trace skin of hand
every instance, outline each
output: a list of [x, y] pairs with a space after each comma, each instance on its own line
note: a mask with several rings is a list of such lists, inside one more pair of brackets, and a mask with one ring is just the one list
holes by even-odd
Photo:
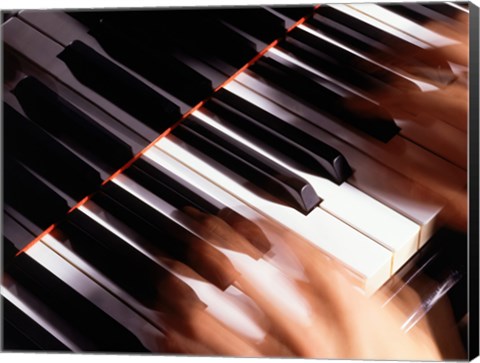
[[[270, 241], [271, 245], [280, 244], [299, 261], [304, 279], [300, 280], [285, 274], [285, 283], [294, 285], [297, 292], [307, 304], [308, 321], [297, 319], [285, 309], [281, 303], [240, 273], [234, 285], [253, 300], [264, 315], [265, 339], [260, 343], [252, 341], [220, 323], [206, 311], [198, 308], [180, 318], [189, 328], [181, 330], [174, 323], [168, 346], [177, 353], [242, 356], [295, 357], [327, 358], [439, 360], [443, 357], [428, 326], [420, 324], [405, 334], [400, 328], [408, 317], [405, 313], [409, 304], [418, 304], [418, 297], [413, 290], [405, 289], [401, 299], [382, 308], [386, 296], [378, 295], [367, 298], [355, 287], [356, 279], [335, 262], [309, 243], [281, 227], [270, 224], [267, 228], [279, 228], [280, 241]], [[201, 222], [204, 232], [220, 236], [228, 245], [235, 241], [240, 241], [240, 246], [236, 250], [250, 255], [252, 246], [244, 245], [263, 227], [248, 229], [250, 236], [242, 235], [219, 217], [208, 215], [189, 207], [186, 212]]]
[[[453, 150], [465, 164], [467, 159], [468, 99], [468, 72], [457, 74], [455, 79], [447, 84], [439, 83], [438, 76], [446, 70], [440, 70], [438, 64], [442, 63], [448, 64], [452, 63], [468, 68], [469, 47], [468, 28], [468, 14], [460, 13], [454, 23], [448, 24], [439, 22], [427, 24], [426, 27], [439, 34], [457, 41], [456, 44], [443, 47], [421, 50], [414, 54], [409, 54], [409, 64], [398, 64], [385, 62], [396, 71], [408, 77], [431, 85], [438, 88], [428, 91], [422, 91], [418, 89], [406, 88], [401, 84], [390, 84], [388, 89], [374, 91], [368, 95], [394, 118], [421, 124], [427, 127], [434, 121], [440, 121], [450, 125], [464, 133], [464, 145], [455, 145]], [[468, 201], [467, 188], [459, 189], [433, 178], [428, 179], [427, 175], [428, 182], [424, 182], [424, 186], [444, 197], [446, 205], [441, 217], [445, 224], [457, 230], [466, 231], [468, 221], [467, 207]], [[358, 99], [346, 100], [346, 106], [367, 115], [372, 113], [372, 109]], [[437, 142], [442, 143], [442, 139]], [[415, 172], [413, 168], [411, 173]]]

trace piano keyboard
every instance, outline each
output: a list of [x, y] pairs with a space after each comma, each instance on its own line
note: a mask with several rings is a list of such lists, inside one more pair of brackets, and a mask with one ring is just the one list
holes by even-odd
[[[422, 81], [400, 67], [411, 62], [400, 50], [410, 52], [457, 44], [457, 40], [427, 29], [424, 22], [433, 21], [457, 30], [458, 16], [469, 11], [462, 4], [347, 5], [340, 4], [293, 8], [271, 7], [232, 9], [92, 12], [20, 11], [2, 25], [5, 54], [4, 100], [5, 154], [5, 200], [4, 217], [5, 271], [2, 286], [6, 348], [88, 351], [163, 351], [170, 312], [181, 310], [169, 292], [177, 290], [192, 301], [192, 309], [204, 309], [238, 332], [260, 343], [265, 335], [259, 312], [249, 297], [234, 284], [237, 273], [250, 278], [263, 289], [271, 289], [257, 274], [274, 281], [286, 275], [304, 279], [297, 264], [275, 241], [290, 233], [310, 243], [346, 269], [362, 292], [371, 296], [394, 277], [402, 276], [419, 251], [427, 251], [442, 225], [441, 218], [449, 201], [467, 188], [467, 130], [427, 114], [395, 118], [379, 105], [378, 89], [401, 93], [395, 87], [426, 92], [441, 89], [460, 76], [464, 68], [437, 61], [437, 73]], [[234, 245], [217, 233], [207, 233], [195, 217], [196, 213], [234, 217], [263, 236]], [[449, 272], [441, 296], [458, 285], [462, 272], [455, 266], [444, 266]], [[284, 309], [302, 318], [302, 300]], [[345, 106], [345, 99], [359, 105], [366, 113]]]

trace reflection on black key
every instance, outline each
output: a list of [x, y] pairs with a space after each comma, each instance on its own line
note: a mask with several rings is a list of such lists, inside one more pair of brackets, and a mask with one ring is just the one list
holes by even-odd
[[[404, 40], [386, 32], [380, 30], [372, 25], [369, 24], [343, 12], [329, 6], [321, 6], [315, 11], [319, 15], [337, 22], [348, 27], [361, 34], [382, 44], [387, 45], [388, 48], [401, 49], [406, 52], [413, 52], [418, 51], [418, 47]], [[308, 23], [316, 24], [315, 21]]]
[[286, 16], [287, 16], [293, 20], [297, 21], [304, 17], [308, 16], [312, 14], [314, 8], [313, 5], [308, 6], [302, 5], [298, 5], [300, 6], [271, 6], [272, 9]]
[[67, 333], [76, 334], [82, 338], [76, 341], [82, 351], [129, 352], [147, 352], [145, 348], [133, 334], [61, 280], [24, 253], [15, 258], [15, 263], [10, 266], [7, 272], [16, 283], [28, 291], [43, 304], [53, 311], [66, 328]]
[[[100, 17], [118, 28], [122, 29], [136, 39], [140, 39], [153, 48], [159, 47], [174, 51], [181, 50], [197, 56], [201, 59], [219, 59], [236, 67], [242, 67], [256, 55], [255, 45], [233, 30], [216, 20], [211, 14], [211, 10], [199, 9], [192, 10], [183, 9], [181, 10], [149, 10], [102, 12]], [[92, 24], [95, 20], [95, 13], [88, 18], [77, 13], [75, 17], [83, 17], [85, 22]]]
[[102, 181], [98, 172], [34, 123], [24, 117], [8, 105], [4, 103], [4, 121], [5, 143], [5, 152], [15, 156], [19, 160], [40, 175], [77, 200], [79, 200], [92, 192]]
[[[434, 3], [428, 4], [430, 3], [426, 2], [422, 4], [422, 5], [428, 8], [445, 15], [446, 16], [453, 19], [457, 17], [458, 15], [462, 13], [462, 11], [448, 4], [442, 3]], [[465, 8], [466, 9], [468, 9], [468, 3], [465, 4], [455, 3]]]
[[168, 49], [164, 49], [160, 46], [155, 46], [151, 43], [146, 43], [144, 39], [140, 37], [133, 37], [122, 29], [113, 25], [109, 24], [108, 19], [101, 19], [98, 23], [92, 26], [89, 33], [97, 39], [107, 53], [116, 60], [140, 74], [150, 81], [178, 98], [190, 103], [195, 104], [208, 97], [213, 92], [211, 81], [206, 78], [178, 60], [171, 55]]
[[16, 160], [6, 156], [4, 159], [4, 171], [5, 175], [4, 186], [4, 193], [5, 203], [15, 209], [26, 218], [43, 230], [45, 229], [65, 215], [70, 208], [66, 200], [53, 189], [33, 174], [24, 166]]
[[416, 4], [390, 4], [380, 5], [391, 11], [412, 21], [420, 23], [424, 23], [435, 19], [433, 19], [426, 15], [428, 9], [424, 7], [420, 4]]
[[296, 164], [306, 168], [311, 172], [321, 175], [339, 184], [346, 180], [351, 174], [351, 170], [346, 159], [338, 151], [319, 140], [315, 140], [263, 110], [251, 104], [247, 101], [223, 89], [217, 93], [215, 97], [204, 106], [212, 111], [231, 127], [238, 128], [252, 137], [266, 144], [277, 151], [278, 159], [288, 158]]
[[[380, 29], [364, 21], [357, 19], [353, 16], [329, 6], [320, 6], [316, 11], [317, 14], [307, 22], [314, 28], [316, 28], [337, 40], [341, 43], [353, 48], [361, 53], [368, 54], [382, 63], [393, 64], [401, 67], [406, 66], [416, 66], [424, 64], [430, 67], [439, 68], [453, 76], [449, 65], [447, 61], [441, 57], [420, 58], [412, 55], [421, 55], [424, 50], [421, 46], [412, 43], [388, 32]], [[343, 29], [332, 24], [326, 27], [322, 24], [333, 21], [339, 24]], [[386, 26], [391, 27], [387, 23]]]
[[231, 170], [245, 178], [254, 184], [267, 191], [279, 199], [302, 213], [307, 214], [317, 206], [321, 201], [311, 186], [305, 180], [259, 154], [251, 151], [246, 147], [230, 138], [228, 140], [223, 134], [219, 133], [209, 126], [190, 122], [182, 125], [175, 130], [175, 135], [220, 162]]
[[110, 172], [116, 171], [133, 157], [131, 147], [109, 132], [73, 105], [60, 97], [42, 83], [32, 77], [28, 77], [17, 84], [14, 93], [28, 117], [45, 129], [48, 133], [90, 160], [96, 165], [105, 169]]
[[2, 348], [5, 351], [27, 351], [38, 352], [42, 350], [59, 352], [71, 350], [53, 335], [43, 328], [18, 307], [17, 307], [7, 299], [2, 299], [2, 315], [3, 319], [2, 334], [3, 341]]
[[[58, 226], [52, 234], [55, 238], [64, 244], [78, 256], [93, 266], [104, 276], [112, 281], [142, 304], [152, 309], [164, 311], [165, 306], [174, 304], [174, 299], [165, 299], [166, 292], [162, 290], [162, 284], [179, 279], [147, 257], [113, 233], [109, 231], [98, 223], [79, 211], [75, 211], [69, 215], [68, 221]], [[191, 300], [195, 296], [194, 292], [185, 285], [182, 291], [173, 292], [183, 297], [188, 293]], [[184, 284], [180, 281], [176, 282], [177, 288]]]
[[299, 72], [295, 66], [287, 66], [276, 61], [270, 58], [264, 58], [251, 67], [252, 71], [280, 86], [285, 90], [315, 107], [319, 110], [333, 116], [339, 120], [348, 123], [374, 137], [381, 141], [386, 142], [399, 133], [399, 129], [389, 114], [383, 109], [367, 100], [361, 100], [366, 104], [365, 109], [370, 109], [375, 116], [365, 116], [349, 110], [344, 104], [345, 99], [336, 93], [325, 87], [329, 82], [325, 80], [315, 80]]
[[11, 216], [4, 211], [3, 218], [3, 260], [3, 265], [4, 267], [8, 266], [13, 259], [17, 252], [23, 249], [29, 243], [34, 240], [35, 236]]
[[252, 8], [243, 8], [217, 9], [211, 10], [211, 15], [215, 17], [219, 20], [232, 25], [237, 28], [267, 43], [270, 43], [284, 35], [286, 30], [284, 21], [280, 18], [269, 12], [265, 9], [258, 7]]
[[[171, 172], [163, 168], [159, 165], [154, 166], [145, 160], [139, 159], [126, 171], [127, 175], [136, 168], [152, 177], [158, 185], [162, 185], [163, 191], [159, 192], [168, 194], [162, 198], [179, 208], [182, 208], [186, 206], [192, 206], [206, 213], [217, 215], [223, 206], [219, 203], [212, 200], [206, 196], [199, 190], [193, 186], [188, 185], [184, 185], [183, 180]], [[171, 199], [174, 195], [178, 195], [177, 202], [181, 200], [180, 204], [174, 204]]]
[[323, 39], [319, 38], [299, 29], [296, 29], [289, 33], [289, 36], [278, 45], [292, 53], [297, 57], [321, 72], [330, 74], [335, 79], [339, 79], [348, 84], [352, 84], [361, 89], [367, 91], [372, 90], [378, 90], [385, 87], [390, 83], [394, 83], [397, 88], [405, 89], [418, 90], [418, 87], [412, 82], [396, 74], [385, 68], [383, 68]]
[[[204, 278], [223, 290], [229, 286], [235, 279], [234, 268], [226, 257], [212, 246], [154, 208], [148, 205], [125, 190], [112, 183], [108, 183], [103, 190], [108, 197], [114, 200], [119, 205], [124, 207], [122, 211], [119, 207], [119, 212], [115, 209], [108, 209], [116, 218], [121, 211], [120, 218], [128, 225], [135, 225], [134, 230], [147, 234], [151, 233], [150, 241], [172, 258], [180, 261], [189, 266]], [[221, 272], [215, 268], [216, 264], [226, 266]], [[129, 214], [127, 210], [131, 211], [130, 217], [124, 218]], [[179, 210], [177, 218], [182, 214]], [[148, 180], [148, 174], [144, 178]]]
[[57, 56], [65, 62], [75, 76], [84, 84], [149, 126], [161, 133], [182, 117], [179, 107], [156, 92], [145, 84], [80, 41], [74, 41]]

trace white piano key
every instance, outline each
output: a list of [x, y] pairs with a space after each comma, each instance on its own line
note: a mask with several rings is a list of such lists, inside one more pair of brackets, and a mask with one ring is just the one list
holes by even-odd
[[318, 207], [306, 216], [293, 209], [261, 196], [262, 191], [253, 192], [235, 177], [231, 175], [220, 165], [204, 156], [200, 158], [197, 151], [190, 151], [184, 143], [171, 135], [159, 141], [156, 146], [226, 190], [259, 212], [275, 220], [288, 228], [294, 226], [297, 233], [320, 248], [324, 252], [338, 260], [363, 280], [363, 287], [367, 293], [371, 293], [387, 280], [390, 274], [392, 257], [391, 252]]
[[348, 6], [361, 12], [371, 17], [396, 28], [434, 47], [440, 47], [459, 44], [459, 42], [439, 34], [429, 29], [403, 17], [387, 9], [376, 4], [350, 4]]
[[[276, 266], [277, 268], [298, 280], [306, 280], [302, 266], [275, 241], [278, 237], [279, 230], [275, 227], [271, 228], [271, 221], [220, 187], [213, 183], [204, 176], [197, 173], [158, 148], [150, 148], [143, 156], [152, 162], [161, 166], [181, 178], [185, 184], [199, 189], [209, 197], [212, 202], [232, 210], [253, 223], [259, 228], [271, 244], [271, 248], [262, 258]], [[290, 230], [296, 226], [289, 226]]]
[[393, 271], [395, 271], [405, 263], [417, 250], [420, 227], [415, 223], [389, 208], [347, 183], [338, 185], [325, 178], [301, 171], [254, 144], [237, 133], [227, 128], [200, 111], [195, 111], [193, 115], [259, 153], [274, 161], [308, 181], [323, 200], [320, 207], [379, 243], [391, 251], [393, 255]]
[[321, 124], [321, 128], [352, 145], [359, 150], [387, 166], [397, 171], [423, 185], [434, 190], [448, 198], [457, 191], [463, 189], [466, 185], [466, 171], [435, 155], [398, 135], [393, 138], [387, 143], [383, 143], [373, 138], [354, 130], [350, 126], [339, 123], [323, 115], [308, 105], [254, 77], [251, 72], [245, 71], [236, 78], [238, 82], [249, 88], [254, 89], [256, 93], [261, 94], [304, 119], [303, 121], [297, 118], [295, 124], [311, 120], [315, 120], [316, 124]]
[[161, 343], [165, 338], [164, 334], [127, 305], [97, 283], [68, 262], [42, 242], [40, 241], [28, 249], [25, 253], [80, 294], [133, 333], [142, 343], [148, 349], [152, 351], [161, 351]]
[[224, 88], [275, 115], [284, 121], [321, 140], [328, 143], [342, 153], [354, 169], [354, 174], [347, 180], [350, 184], [363, 191], [421, 226], [420, 243], [422, 244], [430, 238], [437, 227], [437, 218], [445, 203], [443, 197], [413, 181], [409, 178], [380, 163], [344, 141], [307, 122], [291, 112], [237, 82], [231, 82]]

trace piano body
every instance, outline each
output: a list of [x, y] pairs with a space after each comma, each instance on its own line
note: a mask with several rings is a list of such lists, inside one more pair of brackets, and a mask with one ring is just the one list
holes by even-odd
[[[194, 252], [207, 253], [213, 264], [231, 264], [243, 274], [292, 272], [294, 264], [275, 243], [279, 230], [288, 231], [316, 246], [351, 273], [359, 289], [369, 296], [389, 287], [395, 295], [425, 274], [435, 282], [419, 292], [422, 301], [402, 328], [407, 331], [425, 316], [443, 298], [449, 295], [460, 331], [468, 331], [466, 236], [443, 227], [442, 216], [450, 210], [448, 202], [467, 189], [467, 129], [412, 109], [407, 116], [394, 117], [377, 102], [382, 91], [401, 96], [403, 91], [429, 92], [446, 87], [461, 78], [468, 69], [457, 64], [438, 61], [434, 72], [417, 77], [401, 70], [411, 62], [410, 54], [455, 44], [455, 40], [425, 27], [428, 21], [458, 30], [458, 16], [468, 14], [468, 5], [458, 3], [378, 5], [373, 4], [201, 9], [155, 9], [100, 11], [20, 11], [6, 15], [2, 26], [4, 52], [3, 124], [5, 138], [4, 161], [4, 270], [2, 283], [4, 350], [135, 352], [161, 352], [167, 313], [176, 309], [170, 292], [201, 302], [210, 313], [228, 325], [230, 316], [238, 317], [233, 328], [244, 329], [257, 338], [261, 332], [255, 324], [255, 309], [246, 294], [233, 284], [233, 277], [203, 268]], [[236, 251], [218, 245], [185, 208], [190, 206], [206, 214], [236, 217], [266, 237], [250, 241], [257, 253], [237, 259]], [[202, 278], [194, 279], [169, 263], [178, 259]], [[348, 107], [346, 100], [361, 108]]]

